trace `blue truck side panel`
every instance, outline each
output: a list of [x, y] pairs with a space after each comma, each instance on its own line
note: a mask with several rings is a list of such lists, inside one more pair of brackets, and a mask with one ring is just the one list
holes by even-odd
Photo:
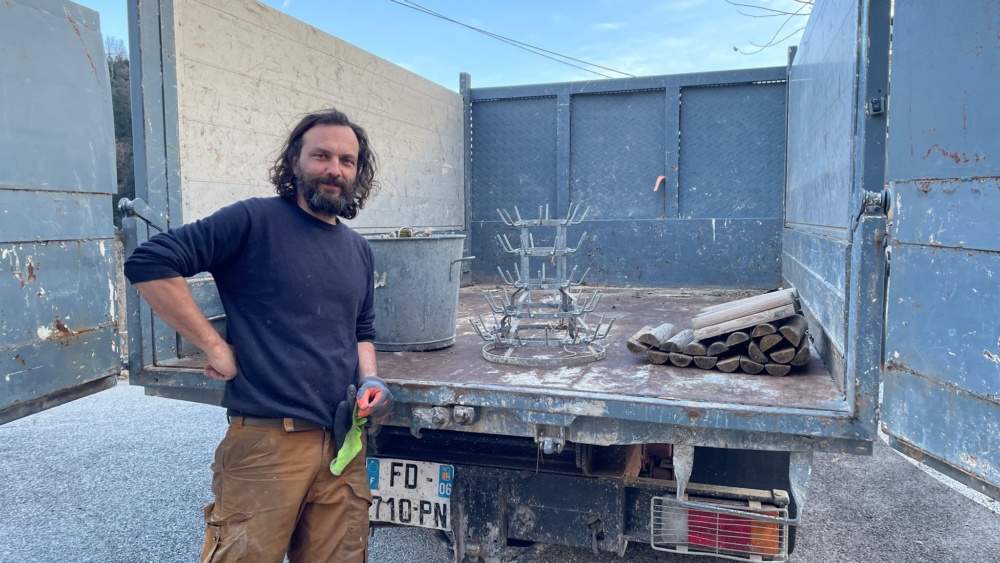
[[0, 424], [114, 385], [120, 363], [116, 347], [117, 321], [114, 306], [114, 247], [111, 197], [117, 190], [110, 82], [97, 12], [63, 0], [10, 0], [3, 9], [0, 26], [0, 155], [0, 266], [11, 273], [0, 278]]
[[[591, 206], [585, 228], [589, 239], [573, 264], [591, 270], [587, 281], [610, 285], [767, 289], [779, 286], [785, 140], [785, 68], [503, 88], [472, 89], [472, 206], [473, 282], [499, 282], [498, 265], [507, 269], [508, 260], [495, 241], [495, 234], [507, 232], [495, 210], [517, 207], [524, 217], [538, 217], [540, 206], [549, 205], [551, 216], [565, 216], [571, 203]], [[545, 233], [535, 233], [537, 244], [545, 244]]]
[[987, 494], [1000, 497], [1000, 327], [998, 287], [1000, 280], [1000, 238], [997, 234], [996, 220], [1000, 207], [1000, 109], [995, 97], [1000, 88], [1000, 38], [1000, 4], [961, 0], [944, 4], [925, 0], [897, 4], [895, 13], [891, 102], [892, 125], [888, 145], [888, 177], [892, 194], [892, 256], [887, 319], [885, 380], [882, 418], [885, 432], [896, 439], [897, 447], [942, 468]]

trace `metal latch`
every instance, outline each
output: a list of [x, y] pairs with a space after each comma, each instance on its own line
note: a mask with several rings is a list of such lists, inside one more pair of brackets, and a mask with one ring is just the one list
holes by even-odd
[[868, 103], [868, 115], [873, 116], [881, 115], [885, 113], [885, 96], [879, 96], [881, 97], [871, 98]]
[[165, 231], [167, 223], [166, 218], [161, 214], [155, 211], [147, 204], [142, 199], [138, 198], [131, 200], [127, 198], [122, 198], [118, 204], [119, 209], [127, 216], [132, 217], [138, 217], [154, 228], [161, 232]]

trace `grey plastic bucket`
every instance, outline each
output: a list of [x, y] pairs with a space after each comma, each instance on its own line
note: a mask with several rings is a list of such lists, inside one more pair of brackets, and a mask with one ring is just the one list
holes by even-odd
[[451, 346], [455, 342], [457, 320], [458, 298], [463, 260], [462, 255], [465, 235], [435, 235], [428, 237], [382, 238], [366, 237], [373, 249], [376, 281], [374, 309], [376, 313], [374, 328], [376, 332], [375, 348], [379, 351], [429, 351]]

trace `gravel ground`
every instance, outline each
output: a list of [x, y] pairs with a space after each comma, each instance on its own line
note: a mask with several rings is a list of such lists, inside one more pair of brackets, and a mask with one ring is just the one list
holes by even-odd
[[[0, 427], [0, 563], [42, 562], [164, 563], [196, 560], [203, 536], [202, 507], [211, 500], [209, 467], [214, 450], [225, 431], [225, 419], [219, 408], [143, 396], [142, 389], [121, 384], [117, 388]], [[995, 503], [977, 504], [878, 442], [874, 458], [819, 454], [814, 465], [813, 487], [792, 562], [1000, 562], [1000, 517]], [[449, 551], [434, 532], [406, 528], [377, 531], [370, 548], [372, 563], [404, 561], [447, 562]], [[614, 555], [596, 556], [585, 550], [545, 547], [509, 549], [512, 560], [554, 563], [622, 561]], [[644, 546], [630, 546], [625, 560], [640, 562], [665, 561], [703, 563], [712, 560], [701, 557], [678, 558], [657, 553]]]

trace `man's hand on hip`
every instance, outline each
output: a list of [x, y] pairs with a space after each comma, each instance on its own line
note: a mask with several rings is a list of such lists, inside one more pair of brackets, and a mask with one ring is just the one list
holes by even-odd
[[207, 352], [208, 358], [208, 363], [204, 369], [204, 375], [211, 378], [227, 381], [237, 377], [237, 366], [234, 348], [226, 343], [223, 343]]
[[366, 376], [361, 381], [361, 386], [356, 396], [359, 409], [359, 416], [364, 417], [371, 416], [380, 420], [386, 418], [392, 411], [394, 403], [394, 398], [387, 386], [384, 380], [376, 376]]

